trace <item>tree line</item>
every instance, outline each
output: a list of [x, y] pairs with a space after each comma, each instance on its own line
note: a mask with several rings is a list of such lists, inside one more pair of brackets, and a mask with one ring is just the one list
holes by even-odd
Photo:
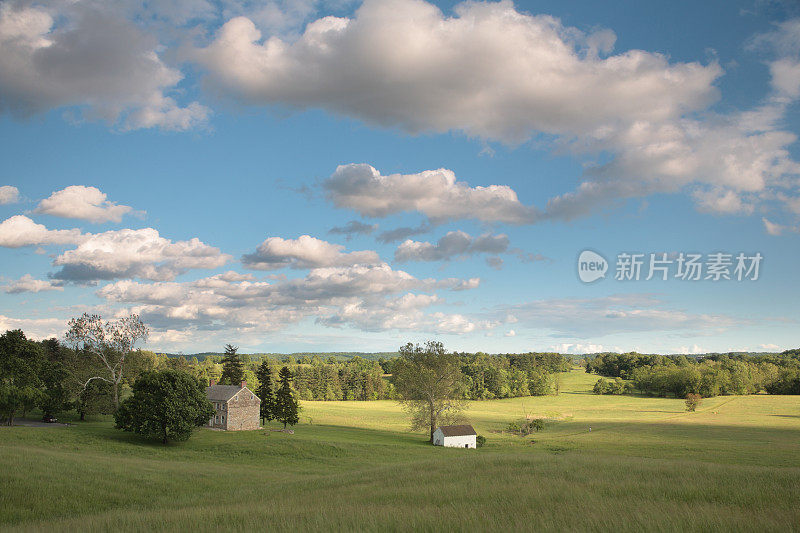
[[[623, 354], [609, 353], [599, 354], [586, 360], [586, 371], [607, 377], [620, 378], [611, 383], [600, 378], [595, 386], [595, 394], [620, 394], [624, 392], [639, 392], [644, 394], [684, 398], [689, 394], [711, 397], [721, 395], [740, 395], [764, 392], [770, 394], [800, 394], [800, 350], [789, 350], [780, 354], [753, 355], [735, 354], [717, 354], [696, 358], [682, 356], [643, 355], [634, 352]], [[627, 385], [620, 384], [622, 379], [628, 380]]]

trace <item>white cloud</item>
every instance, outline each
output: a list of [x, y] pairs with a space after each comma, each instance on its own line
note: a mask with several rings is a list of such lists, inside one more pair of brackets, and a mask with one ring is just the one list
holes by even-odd
[[74, 185], [54, 192], [47, 198], [41, 201], [34, 212], [42, 214], [47, 214], [60, 217], [86, 220], [97, 223], [113, 221], [120, 222], [123, 216], [131, 212], [132, 207], [115, 203], [107, 200], [107, 195], [95, 187]]
[[44, 225], [38, 224], [24, 215], [15, 215], [0, 223], [0, 246], [12, 248], [17, 248], [26, 246], [56, 244], [78, 244], [86, 239], [79, 229], [61, 230], [49, 230]]
[[765, 227], [765, 231], [770, 235], [777, 236], [781, 234], [785, 228], [785, 227], [779, 224], [771, 222], [771, 221], [764, 217], [762, 217], [762, 221]]
[[705, 349], [694, 343], [691, 347], [681, 346], [679, 349], [679, 353], [685, 355], [693, 355], [707, 353], [709, 351]]
[[301, 269], [340, 266], [346, 266], [360, 264], [376, 264], [382, 262], [375, 251], [360, 251], [344, 253], [344, 246], [335, 244], [306, 235], [302, 235], [297, 239], [285, 239], [278, 237], [270, 237], [260, 244], [254, 253], [244, 255], [241, 262], [248, 268], [259, 270], [273, 270], [288, 267]]
[[3, 287], [4, 292], [10, 294], [24, 293], [28, 292], [35, 293], [49, 291], [63, 291], [63, 287], [57, 283], [55, 283], [51, 280], [40, 280], [33, 278], [30, 274], [26, 274], [19, 279], [11, 282]]
[[97, 294], [108, 301], [132, 306], [147, 322], [160, 331], [178, 330], [182, 328], [205, 331], [234, 328], [239, 332], [279, 330], [307, 318], [315, 318], [317, 322], [332, 327], [351, 326], [367, 331], [410, 330], [457, 333], [487, 327], [485, 322], [474, 322], [463, 316], [437, 312], [426, 313], [423, 309], [444, 302], [433, 292], [439, 289], [460, 290], [477, 286], [477, 280], [440, 279], [418, 279], [403, 271], [394, 270], [386, 263], [378, 265], [361, 265], [312, 269], [305, 277], [275, 282], [254, 281], [251, 276], [229, 273], [189, 282], [166, 282], [146, 283], [124, 280], [109, 284], [98, 290]]
[[[800, 57], [796, 57], [800, 23], [781, 24], [773, 36], [760, 39], [787, 54], [771, 63], [773, 94], [753, 110], [720, 114], [707, 111], [719, 94], [714, 84], [723, 72], [718, 64], [671, 62], [662, 54], [633, 50], [610, 55], [616, 37], [607, 29], [588, 35], [547, 15], [533, 16], [518, 12], [511, 2], [465, 2], [454, 7], [454, 16], [445, 16], [435, 5], [419, 0], [366, 0], [352, 18], [323, 17], [308, 24], [303, 34], [291, 41], [274, 36], [264, 39], [251, 20], [240, 16], [225, 23], [210, 46], [195, 51], [195, 59], [207, 68], [210, 82], [245, 103], [323, 109], [413, 133], [459, 131], [469, 136], [514, 143], [542, 134], [554, 139], [553, 148], [585, 158], [586, 172], [578, 189], [552, 198], [542, 211], [519, 205], [511, 189], [494, 189], [514, 210], [469, 216], [471, 198], [446, 196], [454, 203], [441, 202], [440, 183], [454, 185], [446, 169], [382, 180], [369, 166], [344, 167], [326, 183], [333, 203], [371, 217], [418, 209], [432, 218], [472, 218], [521, 224], [547, 219], [570, 220], [621, 204], [628, 199], [660, 193], [694, 192], [701, 210], [722, 214], [751, 213], [769, 189], [795, 187], [800, 168], [787, 150], [797, 137], [781, 127], [788, 103], [800, 95]], [[425, 205], [421, 182], [432, 183], [432, 206]], [[391, 186], [407, 186], [408, 200], [397, 194]], [[354, 184], [368, 188], [361, 194]]]
[[451, 219], [475, 219], [487, 222], [503, 222], [511, 224], [533, 223], [538, 217], [537, 209], [521, 204], [514, 190], [507, 186], [497, 185], [471, 187], [464, 182], [458, 181], [452, 170], [442, 169], [425, 171], [415, 174], [395, 174], [384, 176], [375, 168], [367, 164], [350, 164], [337, 167], [333, 175], [323, 183], [328, 197], [337, 207], [353, 209], [364, 216], [381, 217], [400, 212], [420, 212], [436, 222]]
[[800, 226], [789, 226], [771, 222], [771, 221], [764, 217], [762, 217], [762, 221], [764, 225], [765, 230], [768, 235], [774, 236], [778, 236], [786, 232], [796, 233], [800, 233]]
[[61, 268], [52, 277], [60, 280], [76, 282], [88, 282], [132, 277], [155, 280], [169, 280], [191, 269], [213, 269], [223, 266], [232, 258], [228, 255], [221, 253], [219, 249], [208, 245], [195, 238], [185, 241], [174, 242], [159, 235], [158, 231], [151, 227], [137, 230], [125, 229], [95, 234], [87, 234], [85, 239], [74, 249], [65, 251], [54, 260], [53, 264]]
[[[607, 351], [602, 344], [563, 343], [550, 346], [549, 350], [553, 352], [575, 354], [585, 354], [598, 353]], [[615, 349], [614, 351], [619, 351], [619, 349]]]
[[772, 85], [780, 95], [794, 100], [800, 96], [800, 62], [792, 58], [782, 58], [775, 61], [770, 64], [770, 71], [772, 78]]
[[183, 78], [181, 72], [164, 64], [158, 54], [159, 45], [156, 39], [122, 17], [113, 3], [83, 2], [53, 2], [46, 6], [29, 6], [7, 2], [0, 5], [0, 110], [19, 116], [26, 116], [57, 108], [77, 108], [82, 110], [84, 118], [121, 124], [124, 129], [157, 127], [169, 130], [185, 130], [206, 122], [210, 110], [195, 102], [183, 108], [169, 95]]
[[195, 51], [195, 58], [208, 69], [210, 81], [243, 101], [255, 104], [280, 104], [303, 108], [322, 108], [386, 126], [398, 126], [410, 132], [460, 130], [471, 136], [516, 141], [526, 139], [537, 131], [569, 136], [624, 121], [660, 120], [704, 107], [717, 96], [712, 83], [720, 74], [719, 66], [693, 63], [670, 64], [664, 55], [635, 50], [605, 58], [616, 37], [607, 30], [589, 36], [548, 16], [532, 16], [517, 12], [511, 2], [488, 3], [466, 2], [454, 7], [454, 17], [446, 17], [435, 5], [419, 0], [366, 0], [352, 19], [325, 17], [309, 23], [298, 39], [290, 43], [274, 36], [264, 40], [252, 20], [240, 16], [225, 23], [209, 47]]
[[485, 234], [475, 238], [462, 231], [451, 231], [441, 238], [436, 244], [406, 240], [395, 250], [395, 260], [400, 262], [413, 261], [444, 261], [480, 253], [495, 254], [505, 253], [508, 249], [510, 239], [504, 234], [497, 235]]
[[661, 331], [675, 331], [702, 334], [710, 332], [721, 332], [750, 322], [747, 320], [720, 314], [697, 314], [678, 309], [671, 309], [662, 300], [646, 294], [626, 294], [592, 298], [574, 298], [538, 300], [521, 304], [499, 306], [488, 317], [502, 322], [508, 315], [513, 316], [517, 329], [524, 327], [549, 330], [553, 336], [566, 336], [578, 339], [588, 339], [621, 333]]
[[753, 206], [745, 203], [741, 197], [731, 190], [706, 190], [704, 191], [696, 191], [693, 195], [696, 201], [699, 210], [711, 213], [722, 214], [749, 214], [753, 212]]
[[5, 205], [15, 203], [19, 201], [19, 191], [16, 187], [12, 186], [0, 186], [0, 205]]
[[508, 331], [504, 334], [504, 337], [515, 337], [516, 335], [515, 329], [514, 331], [513, 329]]
[[54, 318], [38, 319], [28, 319], [14, 318], [3, 315], [0, 315], [0, 333], [9, 330], [21, 329], [25, 334], [27, 338], [35, 340], [41, 340], [49, 338], [60, 338], [66, 330], [67, 320]]

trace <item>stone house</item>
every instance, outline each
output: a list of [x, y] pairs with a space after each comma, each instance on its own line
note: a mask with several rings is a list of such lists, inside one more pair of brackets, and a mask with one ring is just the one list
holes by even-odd
[[233, 385], [218, 385], [215, 381], [211, 381], [211, 385], [206, 388], [207, 397], [215, 409], [215, 414], [208, 422], [207, 427], [225, 430], [254, 430], [260, 428], [260, 406], [261, 400], [249, 389], [243, 380], [239, 386]]
[[446, 447], [471, 448], [476, 448], [476, 442], [477, 434], [471, 425], [451, 425], [449, 426], [441, 426], [436, 429], [433, 435], [433, 444]]

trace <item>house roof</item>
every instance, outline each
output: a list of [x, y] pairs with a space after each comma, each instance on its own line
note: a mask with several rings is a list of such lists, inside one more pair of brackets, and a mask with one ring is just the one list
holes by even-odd
[[212, 401], [222, 401], [226, 402], [238, 393], [242, 388], [236, 385], [214, 385], [206, 387], [207, 398]]
[[445, 437], [476, 435], [476, 431], [474, 429], [471, 425], [450, 425], [448, 426], [441, 426], [437, 429], [440, 429]]

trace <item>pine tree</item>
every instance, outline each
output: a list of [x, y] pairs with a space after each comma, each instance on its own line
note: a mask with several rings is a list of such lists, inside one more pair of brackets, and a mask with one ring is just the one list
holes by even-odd
[[299, 406], [297, 401], [294, 397], [291, 388], [292, 372], [285, 366], [279, 371], [279, 387], [276, 393], [274, 408], [273, 412], [275, 419], [284, 424], [284, 430], [287, 425], [295, 425], [299, 420], [298, 411], [299, 413]]
[[237, 352], [239, 348], [228, 343], [225, 347], [225, 354], [222, 361], [223, 367], [223, 371], [220, 380], [220, 384], [239, 385], [244, 378], [244, 366]]
[[272, 377], [268, 359], [265, 357], [258, 369], [256, 375], [260, 383], [256, 393], [261, 400], [260, 411], [260, 419], [268, 421], [275, 419], [275, 395], [273, 390]]

